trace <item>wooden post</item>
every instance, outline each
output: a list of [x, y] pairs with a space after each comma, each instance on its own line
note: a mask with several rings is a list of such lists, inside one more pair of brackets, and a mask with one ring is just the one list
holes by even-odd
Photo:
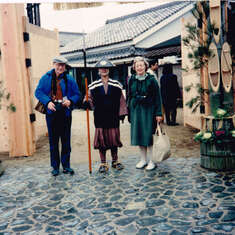
[[30, 92], [27, 73], [25, 50], [23, 38], [23, 26], [24, 4], [0, 4], [0, 14], [1, 30], [0, 34], [1, 38], [1, 52], [2, 70], [3, 80], [9, 93], [10, 92], [12, 101], [16, 107], [16, 112], [12, 113], [8, 113], [9, 153], [10, 157], [21, 156], [31, 156], [35, 151], [35, 142], [33, 137], [32, 124], [30, 120], [31, 107], [30, 102]]
[[[32, 73], [31, 66], [30, 66], [26, 68], [26, 74], [25, 81], [28, 87], [29, 91], [29, 109], [30, 115], [32, 115], [34, 118], [36, 122], [36, 117], [34, 111], [35, 113], [34, 106], [34, 91], [32, 87]], [[33, 146], [33, 152], [37, 151], [36, 150], [36, 135], [34, 123], [35, 122], [31, 121], [33, 123], [30, 126], [31, 137]], [[22, 29], [24, 33], [29, 33], [29, 25], [28, 18], [24, 16], [23, 15], [22, 22]], [[25, 42], [24, 41], [25, 56], [26, 58], [31, 59], [31, 47], [29, 41]]]
[[[209, 82], [208, 73], [208, 68], [205, 64], [202, 70], [202, 75], [201, 75], [203, 78], [203, 85], [202, 83], [203, 88], [207, 91], [203, 94], [205, 109], [205, 115], [209, 115], [210, 113], [210, 103], [208, 91], [209, 87], [208, 82]], [[203, 43], [205, 43], [208, 37], [207, 32], [206, 34], [207, 28], [207, 20], [205, 14], [203, 14], [203, 21], [205, 22], [202, 27], [202, 35], [201, 39]]]
[[[232, 66], [233, 72], [232, 80], [233, 94], [233, 109], [235, 113], [235, 66]], [[233, 64], [235, 64], [235, 60], [233, 60]]]
[[[87, 108], [86, 112], [87, 116], [87, 124], [88, 140], [88, 149], [89, 165], [89, 171], [90, 175], [92, 173], [91, 158], [91, 153], [90, 138], [90, 132], [89, 117], [89, 111]], [[85, 76], [85, 80], [86, 94], [86, 101], [88, 101], [88, 88], [87, 79]]]

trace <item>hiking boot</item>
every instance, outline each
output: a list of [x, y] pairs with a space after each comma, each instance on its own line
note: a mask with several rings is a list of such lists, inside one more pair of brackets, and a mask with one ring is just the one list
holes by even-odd
[[53, 176], [58, 176], [59, 174], [59, 170], [53, 169], [51, 173]]
[[99, 173], [107, 173], [109, 168], [107, 163], [101, 163], [100, 167], [99, 168]]
[[74, 174], [74, 170], [71, 168], [64, 168], [63, 171], [64, 174], [68, 174], [73, 175]]
[[112, 167], [118, 170], [120, 170], [124, 169], [123, 163], [122, 165], [120, 162], [115, 161], [113, 162], [112, 163]]

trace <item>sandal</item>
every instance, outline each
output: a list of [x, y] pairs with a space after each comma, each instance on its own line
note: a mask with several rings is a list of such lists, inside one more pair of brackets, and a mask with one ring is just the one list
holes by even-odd
[[99, 168], [99, 173], [104, 173], [108, 172], [108, 170], [109, 168], [107, 163], [101, 163], [101, 164]]
[[112, 167], [118, 170], [120, 170], [124, 169], [123, 163], [122, 165], [120, 162], [114, 161], [116, 162], [112, 162]]

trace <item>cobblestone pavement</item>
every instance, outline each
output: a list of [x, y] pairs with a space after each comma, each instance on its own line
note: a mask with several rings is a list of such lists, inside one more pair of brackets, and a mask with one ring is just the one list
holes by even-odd
[[139, 235], [156, 234], [170, 234], [174, 235], [187, 234], [235, 234], [235, 172], [219, 173], [208, 171], [200, 167], [198, 158], [171, 158], [160, 164], [156, 170], [148, 172], [134, 168], [138, 157], [132, 156], [122, 160], [126, 168], [122, 171], [110, 169], [108, 174], [104, 175], [97, 173], [98, 165], [93, 165], [93, 173], [89, 175], [87, 165], [73, 165], [77, 173], [73, 176], [61, 174], [57, 177], [50, 176], [50, 167], [35, 163], [35, 166], [24, 165], [8, 167], [0, 180], [0, 234], [28, 234], [73, 234], [77, 235], [86, 234], [108, 234], [112, 235], [119, 234], [135, 234]]

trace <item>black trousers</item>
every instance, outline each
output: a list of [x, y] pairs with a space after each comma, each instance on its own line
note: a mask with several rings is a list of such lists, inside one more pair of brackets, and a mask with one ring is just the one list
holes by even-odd
[[[50, 155], [51, 165], [54, 169], [59, 170], [60, 165], [60, 161], [63, 167], [64, 168], [68, 168], [70, 167], [70, 163], [71, 141], [71, 130], [72, 116], [66, 116], [65, 111], [63, 110], [61, 111], [56, 111], [55, 113], [48, 115], [47, 113], [46, 118], [46, 119], [49, 137], [50, 151]], [[61, 140], [61, 155], [59, 152], [59, 140]]]
[[165, 112], [166, 122], [167, 124], [176, 123], [177, 109], [177, 105], [175, 104], [173, 105], [164, 105]]

